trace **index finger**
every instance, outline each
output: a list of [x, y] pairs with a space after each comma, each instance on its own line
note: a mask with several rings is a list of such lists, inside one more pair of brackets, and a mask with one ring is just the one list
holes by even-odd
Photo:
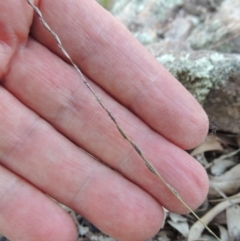
[[[138, 116], [153, 129], [175, 144], [185, 149], [191, 149], [204, 140], [208, 129], [208, 119], [201, 107], [188, 91], [157, 62], [138, 42], [121, 23], [120, 23], [109, 13], [102, 8], [94, 0], [84, 0], [80, 1], [74, 0], [60, 0], [56, 2], [46, 0], [41, 2], [39, 7], [48, 23], [59, 36], [70, 55], [83, 72], [116, 99]], [[35, 19], [32, 29], [32, 36], [53, 51], [61, 55], [53, 38], [41, 25], [37, 18]]]

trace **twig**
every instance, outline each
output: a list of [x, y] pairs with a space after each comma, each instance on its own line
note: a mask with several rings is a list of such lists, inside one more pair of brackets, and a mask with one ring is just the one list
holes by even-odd
[[204, 223], [201, 220], [197, 215], [182, 199], [176, 190], [169, 184], [168, 184], [155, 168], [146, 158], [143, 154], [139, 147], [135, 144], [133, 140], [131, 140], [122, 128], [118, 123], [116, 119], [112, 114], [105, 106], [102, 101], [93, 89], [84, 76], [78, 67], [73, 61], [63, 46], [58, 36], [50, 27], [44, 19], [41, 12], [38, 7], [37, 7], [33, 4], [31, 0], [26, 0], [31, 6], [34, 10], [35, 11], [44, 27], [50, 32], [56, 41], [59, 48], [62, 52], [67, 58], [78, 73], [86, 86], [92, 93], [95, 97], [98, 102], [108, 115], [114, 123], [119, 132], [122, 136], [122, 137], [128, 141], [141, 158], [149, 170], [159, 178], [162, 182], [174, 195], [195, 217], [218, 241], [221, 241], [211, 229]]

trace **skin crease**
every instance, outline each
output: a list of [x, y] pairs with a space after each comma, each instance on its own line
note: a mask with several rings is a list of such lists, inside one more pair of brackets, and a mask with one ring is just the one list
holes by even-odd
[[[163, 206], [174, 212], [183, 213], [188, 212], [169, 191], [146, 167], [131, 147], [120, 135], [111, 121], [82, 82], [76, 72], [66, 61], [58, 49], [54, 40], [41, 24], [25, 0], [0, 1], [1, 14], [0, 19], [0, 153], [0, 232], [13, 241], [56, 241], [76, 241], [77, 232], [73, 220], [48, 195], [77, 211], [104, 232], [118, 240], [129, 241], [144, 241], [155, 235], [163, 223]], [[208, 126], [207, 116], [196, 101], [179, 82], [172, 77], [130, 34], [123, 26], [93, 0], [41, 0], [33, 2], [39, 7], [48, 23], [59, 36], [70, 55], [87, 77], [92, 86], [129, 136], [133, 139], [168, 183], [175, 188], [192, 209], [197, 208], [205, 199], [208, 189], [207, 175], [201, 165], [184, 151], [201, 143], [207, 134]]]

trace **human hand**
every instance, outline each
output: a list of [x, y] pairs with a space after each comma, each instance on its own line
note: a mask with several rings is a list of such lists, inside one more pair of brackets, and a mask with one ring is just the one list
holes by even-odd
[[[163, 219], [163, 206], [173, 212], [181, 213], [188, 212], [172, 194], [147, 168], [133, 149], [120, 135], [113, 124], [86, 87], [76, 72], [64, 59], [51, 35], [43, 27], [25, 0], [0, 1], [0, 78], [1, 82], [0, 91], [0, 215], [0, 231], [11, 240], [40, 241], [71, 241], [76, 239], [76, 229], [72, 220], [48, 195], [78, 212], [104, 232], [119, 240], [130, 241], [146, 240], [155, 234], [161, 226]], [[48, 23], [59, 36], [68, 52], [89, 80], [92, 86], [129, 136], [133, 139], [164, 178], [193, 209], [200, 205], [205, 198], [208, 188], [207, 176], [202, 166], [183, 150], [193, 148], [204, 140], [208, 127], [208, 119], [196, 101], [131, 35], [123, 26], [93, 0], [60, 0], [56, 1], [44, 0], [36, 1], [34, 5], [38, 5]]]

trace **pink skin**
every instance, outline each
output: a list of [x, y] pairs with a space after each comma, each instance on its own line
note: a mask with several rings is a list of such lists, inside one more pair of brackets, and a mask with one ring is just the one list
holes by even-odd
[[[153, 236], [160, 229], [163, 219], [162, 205], [173, 212], [182, 213], [188, 212], [169, 191], [147, 168], [128, 143], [124, 140], [71, 66], [65, 62], [52, 37], [42, 26], [25, 0], [0, 1], [0, 100], [0, 231], [11, 240], [40, 241], [74, 241], [77, 235], [74, 223], [71, 219], [47, 194], [80, 213], [100, 229], [118, 240], [131, 241], [143, 241]], [[139, 44], [123, 26], [93, 0], [44, 0], [35, 2], [39, 7], [48, 23], [58, 34], [67, 50], [88, 78], [93, 87], [123, 128], [138, 145], [169, 184], [173, 186], [193, 209], [199, 206], [206, 197], [208, 186], [207, 176], [203, 168], [182, 149], [192, 148], [204, 140], [208, 127], [207, 116], [195, 100], [180, 83], [176, 80]]]

